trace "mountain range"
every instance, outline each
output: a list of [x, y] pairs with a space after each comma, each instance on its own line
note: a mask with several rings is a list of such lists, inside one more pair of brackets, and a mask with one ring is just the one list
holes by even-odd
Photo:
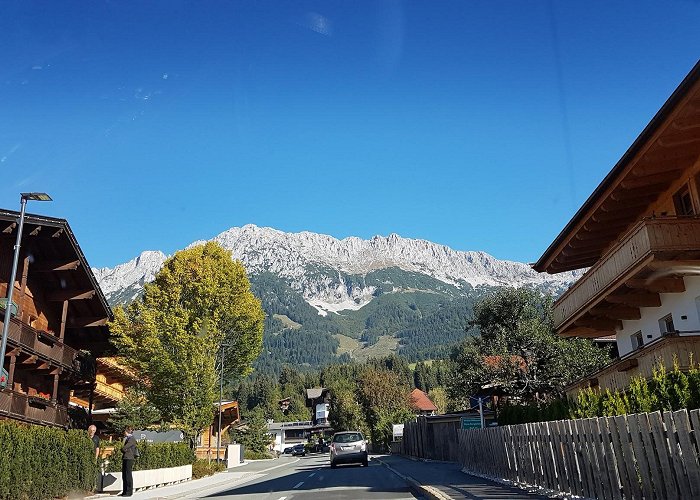
[[[310, 232], [288, 233], [270, 228], [248, 225], [232, 228], [213, 238], [244, 264], [249, 275], [254, 293], [260, 298], [267, 315], [265, 334], [265, 351], [257, 363], [257, 368], [274, 370], [284, 363], [314, 366], [330, 362], [386, 354], [395, 350], [414, 360], [445, 356], [452, 344], [468, 334], [466, 326], [474, 303], [479, 297], [497, 287], [534, 287], [557, 296], [579, 277], [580, 271], [550, 275], [537, 273], [524, 263], [501, 260], [480, 251], [459, 251], [424, 240], [403, 238], [395, 234], [374, 237], [368, 240], [352, 237], [340, 240], [329, 236]], [[161, 251], [146, 251], [130, 261], [112, 268], [94, 268], [93, 272], [111, 304], [125, 304], [138, 297], [145, 283], [151, 282], [168, 257]], [[193, 242], [190, 246], [201, 244], [204, 240]]]

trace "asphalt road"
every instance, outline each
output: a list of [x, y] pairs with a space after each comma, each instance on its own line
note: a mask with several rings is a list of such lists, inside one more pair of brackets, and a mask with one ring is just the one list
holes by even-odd
[[385, 467], [375, 461], [370, 461], [368, 468], [357, 465], [342, 465], [334, 469], [330, 469], [328, 454], [295, 458], [284, 456], [279, 459], [279, 467], [266, 471], [257, 478], [235, 486], [222, 486], [216, 491], [209, 490], [201, 496], [191, 498], [251, 500], [281, 500], [302, 499], [315, 500], [338, 499], [354, 500], [359, 498], [366, 499], [415, 499], [404, 481]]

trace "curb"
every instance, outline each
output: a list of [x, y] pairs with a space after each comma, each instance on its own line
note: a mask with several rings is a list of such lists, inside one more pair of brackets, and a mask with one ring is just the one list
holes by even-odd
[[375, 457], [372, 459], [377, 461], [382, 465], [398, 476], [408, 484], [411, 490], [431, 500], [451, 500], [451, 497], [442, 492], [433, 486], [423, 485], [413, 478], [403, 474], [380, 459]]

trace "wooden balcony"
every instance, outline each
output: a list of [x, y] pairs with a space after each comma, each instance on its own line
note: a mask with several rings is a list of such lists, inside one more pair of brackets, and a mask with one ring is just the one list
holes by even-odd
[[[610, 249], [563, 295], [555, 302], [553, 314], [555, 327], [559, 333], [568, 336], [598, 337], [614, 333], [622, 319], [638, 319], [640, 315], [639, 307], [652, 307], [660, 305], [659, 293], [676, 293], [685, 291], [682, 276], [688, 274], [698, 274], [700, 259], [700, 219], [696, 217], [643, 218], [634, 226]], [[586, 241], [580, 241], [579, 245], [585, 245]]]
[[566, 388], [567, 395], [574, 396], [580, 390], [588, 386], [601, 390], [626, 390], [632, 377], [651, 378], [654, 367], [661, 363], [668, 369], [672, 369], [675, 360], [682, 371], [687, 371], [693, 362], [696, 366], [700, 357], [700, 332], [679, 332], [677, 333], [667, 334], [624, 356], [617, 359], [607, 366], [597, 372], [588, 375]]
[[63, 427], [67, 427], [68, 420], [66, 407], [43, 398], [36, 396], [30, 396], [14, 391], [4, 390], [0, 392], [0, 416], [6, 417], [33, 424], [45, 425]]
[[65, 369], [73, 370], [76, 368], [74, 362], [78, 355], [78, 350], [64, 344], [55, 335], [37, 330], [13, 317], [9, 328], [8, 339], [8, 346], [19, 348], [22, 352], [49, 360]]

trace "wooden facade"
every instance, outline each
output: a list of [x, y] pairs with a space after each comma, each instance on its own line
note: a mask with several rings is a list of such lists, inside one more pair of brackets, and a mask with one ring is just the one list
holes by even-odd
[[202, 434], [196, 451], [198, 458], [216, 458], [223, 459], [225, 455], [225, 446], [231, 442], [229, 436], [229, 428], [237, 426], [240, 422], [240, 413], [237, 401], [230, 401], [226, 402], [222, 402], [220, 409], [221, 413], [221, 434], [219, 456], [217, 457], [216, 452], [219, 417], [219, 412], [215, 410], [212, 423]]
[[670, 367], [674, 353], [684, 365], [692, 352], [697, 359], [700, 328], [700, 188], [700, 63], [698, 63], [533, 267], [540, 272], [556, 273], [588, 268], [581, 278], [555, 302], [553, 312], [555, 327], [560, 335], [595, 339], [614, 335], [621, 357], [601, 372], [584, 377], [573, 389], [596, 384], [601, 388], [625, 388], [632, 375], [650, 376], [652, 363], [660, 361]]
[[[9, 373], [7, 389], [0, 391], [0, 417], [16, 419], [31, 423], [64, 427], [68, 425], [67, 409], [71, 392], [74, 387], [93, 383], [95, 375], [95, 358], [109, 352], [107, 322], [111, 317], [111, 311], [66, 220], [28, 214], [25, 219], [18, 270], [13, 299], [14, 306], [0, 308], [0, 319], [10, 321], [7, 351], [3, 366]], [[0, 209], [0, 296], [5, 297], [11, 270], [19, 213]]]
[[651, 378], [654, 368], [660, 364], [671, 368], [676, 362], [681, 370], [687, 371], [693, 363], [697, 365], [700, 355], [700, 334], [685, 334], [677, 333], [663, 336], [646, 345], [643, 349], [637, 350], [614, 360], [609, 365], [594, 373], [582, 378], [567, 388], [567, 393], [574, 394], [580, 390], [589, 387], [625, 391], [633, 377]]

